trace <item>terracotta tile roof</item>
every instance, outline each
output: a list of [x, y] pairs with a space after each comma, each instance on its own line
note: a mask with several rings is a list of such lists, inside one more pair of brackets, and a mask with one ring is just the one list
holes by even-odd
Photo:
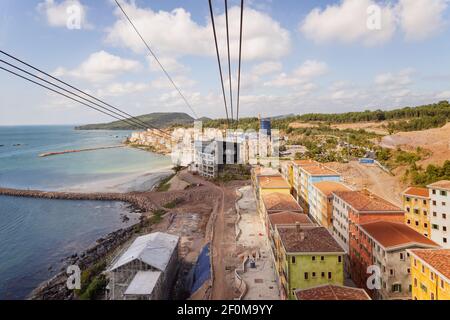
[[326, 228], [322, 227], [312, 226], [276, 226], [277, 229], [284, 247], [288, 253], [345, 253], [342, 248], [331, 235]]
[[340, 191], [332, 192], [356, 210], [362, 212], [369, 212], [373, 213], [380, 212], [403, 212], [403, 210], [395, 205], [384, 199], [374, 194], [367, 190], [362, 190], [358, 191]]
[[386, 248], [394, 247], [411, 244], [416, 244], [428, 246], [434, 246], [438, 247], [438, 244], [427, 238], [408, 226], [406, 224], [388, 221], [377, 221], [361, 224], [360, 228], [376, 241]]
[[323, 166], [316, 166], [312, 165], [314, 166], [306, 166], [302, 168], [302, 169], [310, 175], [315, 176], [337, 176], [341, 175], [337, 172], [327, 167]]
[[438, 272], [447, 278], [447, 281], [450, 281], [450, 249], [415, 249], [409, 251], [412, 253], [423, 261]]
[[429, 198], [429, 189], [427, 188], [414, 187], [410, 187], [404, 191], [402, 194], [416, 197]]
[[313, 224], [313, 223], [309, 217], [305, 214], [296, 212], [288, 211], [284, 211], [282, 212], [269, 214], [269, 219], [272, 226], [281, 225], [291, 225], [289, 224], [295, 225], [296, 223], [305, 224]]
[[265, 207], [268, 212], [272, 211], [288, 211], [303, 212], [303, 209], [301, 207], [290, 194], [286, 194], [274, 192], [276, 193], [273, 193], [262, 195], [262, 199]]
[[318, 166], [320, 164], [316, 161], [311, 159], [306, 159], [308, 160], [293, 160], [292, 163], [297, 166], [303, 167], [304, 166], [309, 166], [314, 165]]
[[279, 175], [279, 174], [278, 170], [272, 168], [262, 167], [255, 167], [253, 170], [255, 176], [262, 176], [269, 175], [267, 176], [275, 175]]
[[337, 182], [325, 181], [321, 182], [318, 182], [313, 184], [316, 188], [322, 192], [326, 197], [330, 197], [334, 191], [351, 191], [351, 189], [345, 185], [341, 183]]
[[368, 295], [363, 289], [333, 285], [325, 285], [307, 289], [301, 290], [297, 290], [296, 293], [297, 300], [372, 300]]
[[443, 189], [450, 190], [450, 181], [448, 180], [443, 180], [429, 185], [426, 187], [432, 188]]
[[286, 181], [281, 175], [279, 176], [262, 176], [258, 177], [259, 182], [259, 186], [262, 188], [271, 189], [290, 189], [290, 185]]

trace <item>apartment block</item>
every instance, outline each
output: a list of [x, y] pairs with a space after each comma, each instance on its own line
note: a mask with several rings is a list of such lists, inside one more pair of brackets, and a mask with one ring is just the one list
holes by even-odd
[[338, 191], [351, 191], [351, 189], [342, 183], [330, 181], [321, 181], [313, 184], [311, 190], [309, 208], [309, 213], [316, 222], [321, 225], [329, 229], [332, 227], [333, 199], [333, 192]]
[[430, 218], [431, 228], [431, 239], [442, 246], [443, 248], [450, 249], [450, 181], [444, 180], [443, 181], [437, 182], [427, 186], [430, 190], [430, 210], [431, 214]]
[[275, 266], [281, 292], [282, 299], [296, 299], [296, 291], [300, 289], [306, 289], [328, 284], [343, 285], [344, 280], [343, 257], [345, 253], [339, 244], [335, 241], [326, 228], [314, 226], [277, 226], [275, 237]]
[[303, 210], [300, 206], [295, 200], [291, 194], [274, 192], [275, 193], [271, 193], [262, 195], [262, 200], [260, 204], [260, 216], [266, 230], [268, 230], [270, 225], [269, 219], [270, 215], [277, 213], [284, 212], [292, 212], [300, 214], [303, 214]]
[[309, 159], [307, 160], [296, 160], [292, 161], [293, 167], [293, 193], [295, 198], [299, 201], [301, 190], [301, 180], [302, 180], [301, 176], [302, 172], [301, 172], [300, 168], [310, 166], [319, 166], [319, 163], [313, 160]]
[[[348, 254], [345, 267], [347, 273], [351, 274], [352, 264], [357, 260], [359, 244], [359, 236], [358, 225], [364, 223], [380, 220], [398, 222], [403, 223], [404, 219], [404, 213], [402, 209], [382, 198], [374, 194], [367, 190], [359, 191], [339, 191], [333, 192], [333, 224], [332, 233], [334, 237], [343, 247]], [[363, 282], [363, 279], [353, 279], [354, 281]]]
[[414, 250], [409, 250], [411, 258], [412, 296], [412, 300], [450, 300], [450, 250], [448, 249], [422, 250], [416, 249]]
[[[357, 285], [367, 290], [374, 299], [385, 300], [411, 299], [412, 286], [411, 281], [411, 264], [408, 249], [435, 249], [440, 247], [432, 241], [403, 223], [386, 221], [376, 221], [374, 222], [364, 223], [359, 225], [359, 247], [356, 248], [358, 254], [356, 255], [352, 271], [352, 278], [361, 280]], [[368, 266], [377, 266], [381, 276], [378, 283], [379, 287], [367, 287], [367, 279], [373, 274], [368, 272]], [[373, 281], [371, 284], [376, 285]]]
[[410, 187], [402, 193], [403, 208], [405, 212], [405, 224], [412, 228], [426, 237], [431, 238], [430, 207], [430, 201], [429, 190], [426, 188]]
[[313, 184], [319, 182], [325, 181], [329, 181], [340, 182], [341, 178], [340, 174], [333, 170], [321, 165], [314, 166], [306, 166], [300, 167], [300, 193], [299, 202], [305, 211], [309, 213], [310, 197], [313, 191]]
[[281, 173], [283, 177], [288, 183], [291, 187], [291, 192], [294, 187], [294, 183], [293, 166], [293, 162], [289, 160], [290, 161], [281, 161], [280, 163]]

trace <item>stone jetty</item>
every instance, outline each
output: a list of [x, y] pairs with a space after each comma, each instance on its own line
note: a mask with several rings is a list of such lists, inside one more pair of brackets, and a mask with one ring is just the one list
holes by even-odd
[[65, 154], [72, 153], [86, 152], [90, 151], [103, 150], [107, 149], [122, 148], [126, 146], [124, 145], [119, 145], [115, 146], [109, 146], [105, 147], [89, 148], [84, 149], [68, 150], [56, 152], [53, 152], [43, 153], [38, 156], [40, 157], [47, 157], [52, 156]]

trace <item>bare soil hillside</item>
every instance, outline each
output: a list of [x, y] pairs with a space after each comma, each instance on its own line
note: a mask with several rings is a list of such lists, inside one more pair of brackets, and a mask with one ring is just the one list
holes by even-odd
[[409, 151], [413, 151], [420, 147], [432, 152], [431, 156], [418, 163], [425, 166], [431, 164], [438, 165], [442, 165], [446, 160], [450, 160], [450, 123], [448, 123], [443, 127], [421, 131], [403, 132], [392, 135], [386, 136], [382, 138], [380, 144], [382, 147], [394, 149], [399, 147], [404, 150]]

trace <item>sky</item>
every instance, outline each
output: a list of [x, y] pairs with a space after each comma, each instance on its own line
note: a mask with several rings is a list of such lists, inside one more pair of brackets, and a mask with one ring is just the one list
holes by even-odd
[[[264, 117], [315, 112], [331, 113], [383, 109], [426, 104], [450, 99], [450, 0], [327, 0], [309, 1], [287, 0], [246, 0], [244, 15], [242, 77], [240, 117], [260, 115]], [[0, 5], [0, 48], [134, 115], [156, 112], [192, 112], [171, 85], [112, 0], [1, 0]], [[183, 93], [199, 117], [225, 117], [225, 112], [207, 0], [121, 0], [124, 8]], [[0, 125], [78, 124], [110, 121], [114, 119], [37, 87], [0, 70]], [[230, 32], [234, 108], [236, 104], [240, 1], [229, 0]], [[224, 0], [213, 0], [215, 16], [227, 94], [229, 89], [224, 7]]]

